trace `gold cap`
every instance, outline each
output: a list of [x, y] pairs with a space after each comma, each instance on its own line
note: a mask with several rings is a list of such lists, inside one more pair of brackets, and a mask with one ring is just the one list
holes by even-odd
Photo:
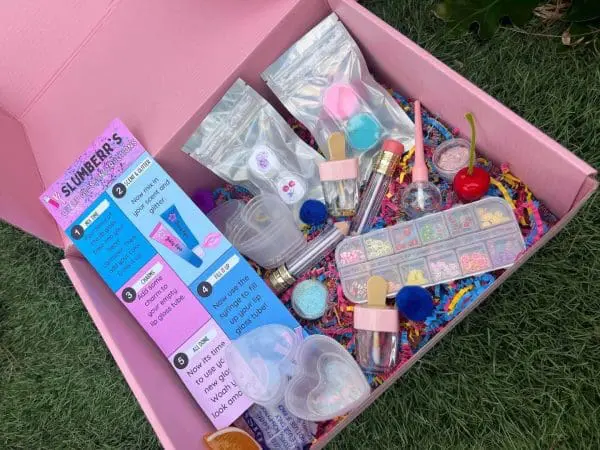
[[285, 265], [280, 266], [280, 267], [270, 274], [269, 278], [269, 282], [273, 290], [278, 294], [282, 293], [284, 291], [288, 288], [296, 281], [294, 277], [290, 274]]
[[374, 164], [374, 170], [379, 173], [388, 176], [393, 176], [393, 175], [401, 161], [401, 155], [384, 150], [379, 152]]

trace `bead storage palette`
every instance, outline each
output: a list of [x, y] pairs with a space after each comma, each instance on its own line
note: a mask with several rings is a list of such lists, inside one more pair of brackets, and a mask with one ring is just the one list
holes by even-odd
[[501, 198], [488, 197], [476, 202], [425, 216], [413, 221], [400, 223], [394, 226], [373, 231], [363, 235], [347, 238], [337, 247], [335, 256], [344, 294], [351, 302], [362, 303], [366, 302], [366, 282], [371, 275], [381, 275], [389, 282], [388, 295], [395, 295], [402, 285], [430, 286], [484, 273], [511, 266], [521, 252], [526, 249], [518, 223], [510, 205]]

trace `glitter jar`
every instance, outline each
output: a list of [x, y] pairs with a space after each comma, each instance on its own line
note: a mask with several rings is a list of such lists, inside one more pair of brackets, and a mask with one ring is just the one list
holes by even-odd
[[354, 317], [355, 338], [356, 346], [356, 359], [364, 372], [374, 374], [384, 373], [392, 369], [398, 362], [399, 338], [399, 315], [396, 308], [378, 308], [361, 305], [355, 305]]
[[455, 138], [443, 142], [435, 149], [432, 160], [435, 168], [441, 177], [452, 183], [457, 172], [461, 169], [468, 166], [470, 153], [470, 141], [460, 138]]
[[328, 291], [324, 284], [316, 280], [309, 279], [299, 283], [294, 287], [291, 300], [293, 309], [301, 318], [309, 320], [314, 320], [318, 319], [324, 315], [327, 305]]
[[319, 165], [319, 172], [325, 201], [330, 215], [334, 217], [350, 217], [355, 215], [359, 202], [359, 185], [358, 180], [359, 166], [357, 158], [339, 160], [324, 162]]

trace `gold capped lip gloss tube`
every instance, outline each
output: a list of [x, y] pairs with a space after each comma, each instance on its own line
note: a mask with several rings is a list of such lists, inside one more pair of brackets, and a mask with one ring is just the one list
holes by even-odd
[[398, 141], [392, 139], [388, 139], [383, 142], [382, 148], [374, 163], [374, 169], [362, 197], [357, 214], [353, 218], [350, 229], [350, 235], [358, 235], [369, 231], [373, 218], [379, 213], [383, 199], [386, 194], [394, 173], [400, 163], [404, 150], [403, 144]]
[[313, 240], [301, 251], [296, 254], [285, 264], [276, 269], [269, 277], [269, 282], [272, 288], [276, 293], [280, 294], [295, 283], [295, 281], [320, 262], [326, 256], [330, 253], [335, 250], [336, 246], [348, 235], [349, 229], [349, 222], [337, 222], [322, 232], [318, 237]]

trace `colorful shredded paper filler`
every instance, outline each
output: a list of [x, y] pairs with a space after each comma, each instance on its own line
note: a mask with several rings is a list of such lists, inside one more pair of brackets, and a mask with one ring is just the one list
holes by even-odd
[[[428, 288], [434, 297], [435, 313], [422, 323], [406, 322], [402, 324], [401, 341], [399, 364], [387, 374], [369, 378], [372, 386], [376, 388], [400, 369], [428, 342], [454, 319], [476, 301], [481, 294], [491, 285], [504, 270], [492, 272]], [[511, 205], [518, 219], [527, 249], [537, 242], [558, 220], [546, 207], [537, 200], [525, 184], [511, 173], [507, 163], [498, 167], [482, 157], [478, 157], [476, 164], [488, 171], [491, 177], [491, 184], [487, 195], [502, 197]], [[344, 297], [333, 253], [298, 281], [312, 278], [323, 282], [329, 291], [328, 307], [324, 316], [318, 321], [299, 320], [309, 334], [323, 334], [335, 339], [353, 353], [355, 346], [353, 332], [353, 304]], [[431, 181], [437, 185], [442, 193], [443, 209], [450, 209], [457, 201], [450, 184], [438, 175], [431, 161], [434, 149], [441, 143], [458, 135], [459, 130], [446, 127], [441, 121], [424, 110], [423, 119], [426, 158]], [[411, 169], [414, 151], [405, 153], [400, 169], [391, 184], [373, 228], [382, 228], [407, 220], [399, 206], [402, 191], [411, 181]], [[232, 199], [250, 200], [251, 196], [244, 188], [229, 185], [214, 191], [216, 204]], [[315, 149], [317, 148], [314, 138], [298, 121], [291, 120], [290, 124], [299, 136]], [[413, 102], [395, 92], [390, 93], [413, 120]], [[305, 226], [304, 231], [308, 241], [321, 233], [324, 225], [313, 227]], [[327, 433], [339, 419], [320, 424], [317, 437]], [[279, 297], [291, 309], [292, 287]], [[260, 267], [253, 265], [260, 274], [265, 275]]]

